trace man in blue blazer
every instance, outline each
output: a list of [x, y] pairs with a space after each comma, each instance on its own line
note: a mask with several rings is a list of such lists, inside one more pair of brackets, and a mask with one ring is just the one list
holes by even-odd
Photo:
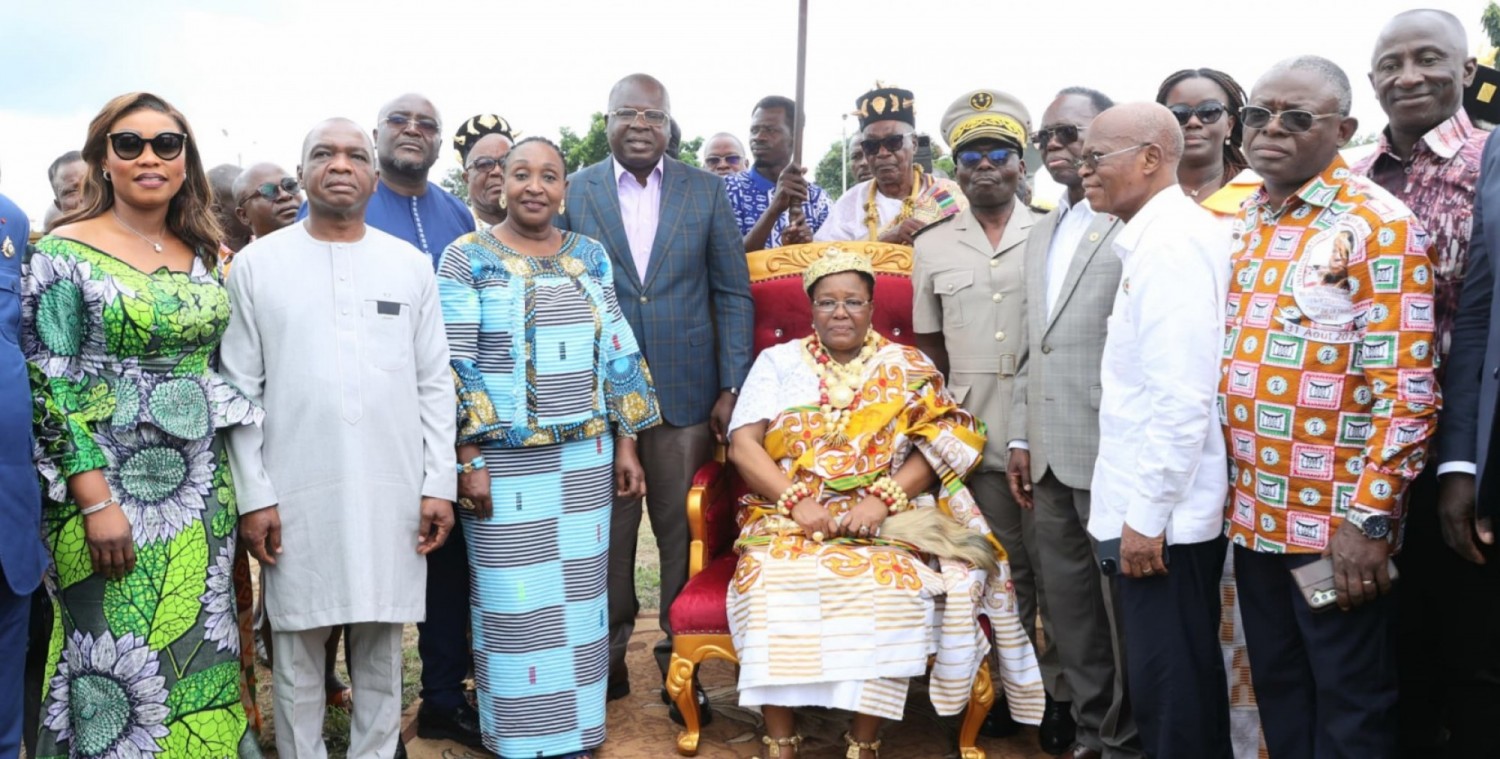
[[1500, 144], [1492, 133], [1485, 145], [1481, 160], [1479, 185], [1476, 193], [1467, 271], [1456, 316], [1443, 390], [1444, 408], [1438, 429], [1439, 510], [1445, 541], [1462, 557], [1481, 564], [1500, 563], [1500, 553], [1495, 548], [1494, 523], [1500, 516], [1500, 448], [1496, 439], [1496, 412], [1500, 389]]
[[[607, 136], [612, 156], [572, 175], [559, 226], [599, 240], [610, 254], [617, 297], [652, 372], [665, 423], [640, 434], [637, 447], [647, 477], [646, 507], [660, 553], [660, 623], [668, 636], [653, 652], [664, 676], [671, 650], [668, 610], [686, 580], [689, 537], [684, 505], [694, 472], [713, 456], [715, 440], [723, 440], [739, 389], [751, 366], [753, 308], [743, 242], [721, 178], [664, 156], [668, 140], [670, 101], [664, 85], [646, 74], [633, 74], [619, 81], [609, 95]], [[625, 654], [639, 606], [634, 590], [635, 551], [642, 504], [635, 500], [617, 503], [612, 525], [609, 576], [611, 647], [609, 698], [619, 698], [630, 693]]]
[[25, 362], [17, 342], [21, 324], [20, 290], [21, 267], [30, 232], [27, 216], [9, 199], [0, 195], [0, 757], [19, 756], [22, 736], [22, 702], [30, 597], [37, 590], [48, 562], [40, 531], [40, 492], [32, 457], [32, 401]]

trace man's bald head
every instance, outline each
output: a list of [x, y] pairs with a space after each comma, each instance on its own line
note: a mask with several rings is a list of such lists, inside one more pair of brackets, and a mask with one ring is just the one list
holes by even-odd
[[342, 117], [333, 117], [318, 123], [306, 135], [302, 148], [302, 163], [307, 163], [309, 151], [321, 139], [328, 135], [345, 135], [351, 130], [359, 135], [360, 141], [369, 149], [373, 149], [373, 142], [357, 123], [350, 119]]
[[1264, 84], [1271, 80], [1281, 78], [1288, 74], [1302, 72], [1312, 74], [1323, 82], [1324, 93], [1335, 100], [1338, 115], [1348, 116], [1352, 108], [1352, 88], [1346, 73], [1334, 62], [1324, 57], [1313, 55], [1304, 55], [1278, 61], [1260, 77], [1252, 91], [1260, 90]]
[[238, 219], [234, 212], [235, 205], [233, 187], [235, 181], [242, 171], [240, 167], [229, 164], [221, 164], [210, 169], [207, 174], [213, 198], [212, 210], [218, 219], [225, 238], [221, 242], [236, 252], [247, 243], [251, 234], [249, 228]]
[[1404, 35], [1406, 31], [1414, 26], [1420, 26], [1432, 30], [1431, 38], [1434, 42], [1439, 43], [1461, 58], [1467, 49], [1467, 32], [1459, 18], [1448, 11], [1428, 8], [1408, 10], [1397, 14], [1383, 27], [1378, 37], [1372, 62], [1378, 61], [1379, 51], [1393, 40]]
[[634, 73], [623, 78], [617, 82], [611, 90], [609, 97], [610, 110], [613, 110], [625, 101], [633, 98], [629, 96], [636, 94], [644, 95], [651, 99], [657, 99], [659, 103], [659, 108], [670, 113], [671, 109], [669, 96], [664, 85], [653, 76], [643, 73]]
[[[301, 194], [285, 170], [275, 164], [263, 162], [253, 165], [238, 176], [234, 182], [235, 213], [241, 222], [247, 225], [257, 238], [265, 236], [294, 222], [302, 199]], [[260, 190], [269, 184], [273, 195], [267, 196]]]
[[1080, 169], [1085, 194], [1095, 210], [1114, 214], [1128, 221], [1157, 193], [1176, 184], [1177, 166], [1183, 151], [1183, 138], [1180, 126], [1168, 108], [1154, 102], [1139, 102], [1117, 105], [1102, 112], [1090, 125], [1083, 148], [1084, 165]]
[[397, 112], [407, 113], [412, 112], [424, 112], [429, 114], [440, 122], [440, 114], [430, 99], [420, 93], [405, 93], [384, 104], [378, 112], [377, 127], [382, 123], [389, 114]]
[[429, 171], [438, 159], [442, 134], [441, 116], [428, 97], [415, 93], [408, 93], [397, 97], [384, 105], [380, 110], [373, 136], [381, 169], [388, 183], [394, 182], [399, 185], [425, 187]]

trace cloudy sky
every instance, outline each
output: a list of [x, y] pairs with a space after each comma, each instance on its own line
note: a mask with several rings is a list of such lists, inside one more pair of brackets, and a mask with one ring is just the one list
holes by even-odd
[[[553, 137], [563, 125], [581, 132], [593, 111], [604, 109], [610, 84], [633, 70], [654, 73], [668, 86], [675, 115], [688, 137], [747, 129], [751, 105], [764, 94], [794, 94], [797, 0], [618, 0], [346, 2], [315, 0], [135, 0], [124, 4], [87, 0], [9, 0], [5, 14], [6, 40], [0, 56], [0, 189], [38, 219], [52, 197], [44, 173], [54, 156], [80, 145], [91, 115], [112, 95], [133, 90], [154, 90], [187, 114], [208, 165], [272, 160], [292, 170], [305, 131], [322, 117], [347, 116], [370, 128], [382, 103], [405, 91], [425, 92], [443, 112], [446, 144], [458, 122], [476, 113], [498, 112], [524, 133]], [[985, 86], [1013, 92], [1031, 107], [1034, 121], [1058, 88], [1079, 84], [1097, 87], [1118, 100], [1151, 99], [1161, 79], [1178, 68], [1208, 66], [1227, 70], [1248, 88], [1269, 65], [1286, 56], [1313, 52], [1334, 59], [1352, 75], [1362, 134], [1385, 123], [1365, 78], [1375, 34], [1392, 14], [1416, 6], [1399, 0], [1257, 0], [1253, 2], [974, 0], [811, 0], [807, 96], [809, 154], [817, 157], [840, 135], [854, 98], [879, 79], [916, 91], [919, 128], [934, 134], [945, 106], [966, 91]], [[1475, 51], [1483, 38], [1478, 22], [1485, 0], [1450, 0], [1442, 5], [1464, 20]], [[438, 168], [457, 165], [447, 149]]]

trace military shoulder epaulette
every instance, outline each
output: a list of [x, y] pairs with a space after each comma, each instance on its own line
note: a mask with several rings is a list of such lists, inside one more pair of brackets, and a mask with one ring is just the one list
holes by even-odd
[[958, 214], [953, 214], [944, 217], [927, 225], [912, 235], [913, 243], [919, 237], [928, 231], [934, 229], [955, 218]]

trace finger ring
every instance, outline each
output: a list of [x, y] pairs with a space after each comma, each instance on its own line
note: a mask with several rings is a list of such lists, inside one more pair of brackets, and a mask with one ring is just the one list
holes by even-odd
[[1154, 574], [1154, 569], [1148, 567], [1148, 568], [1144, 569], [1142, 573], [1144, 575], [1149, 576]]
[[470, 511], [476, 510], [476, 505], [472, 500], [466, 497], [458, 498], [458, 505], [463, 509]]
[[1377, 583], [1373, 580], [1364, 580], [1362, 581], [1363, 585], [1373, 585]]
[[814, 542], [823, 542], [824, 538], [824, 534], [820, 531], [815, 531], [811, 537]]
[[867, 525], [860, 527], [859, 533], [861, 537], [867, 537], [870, 533], [870, 527]]

